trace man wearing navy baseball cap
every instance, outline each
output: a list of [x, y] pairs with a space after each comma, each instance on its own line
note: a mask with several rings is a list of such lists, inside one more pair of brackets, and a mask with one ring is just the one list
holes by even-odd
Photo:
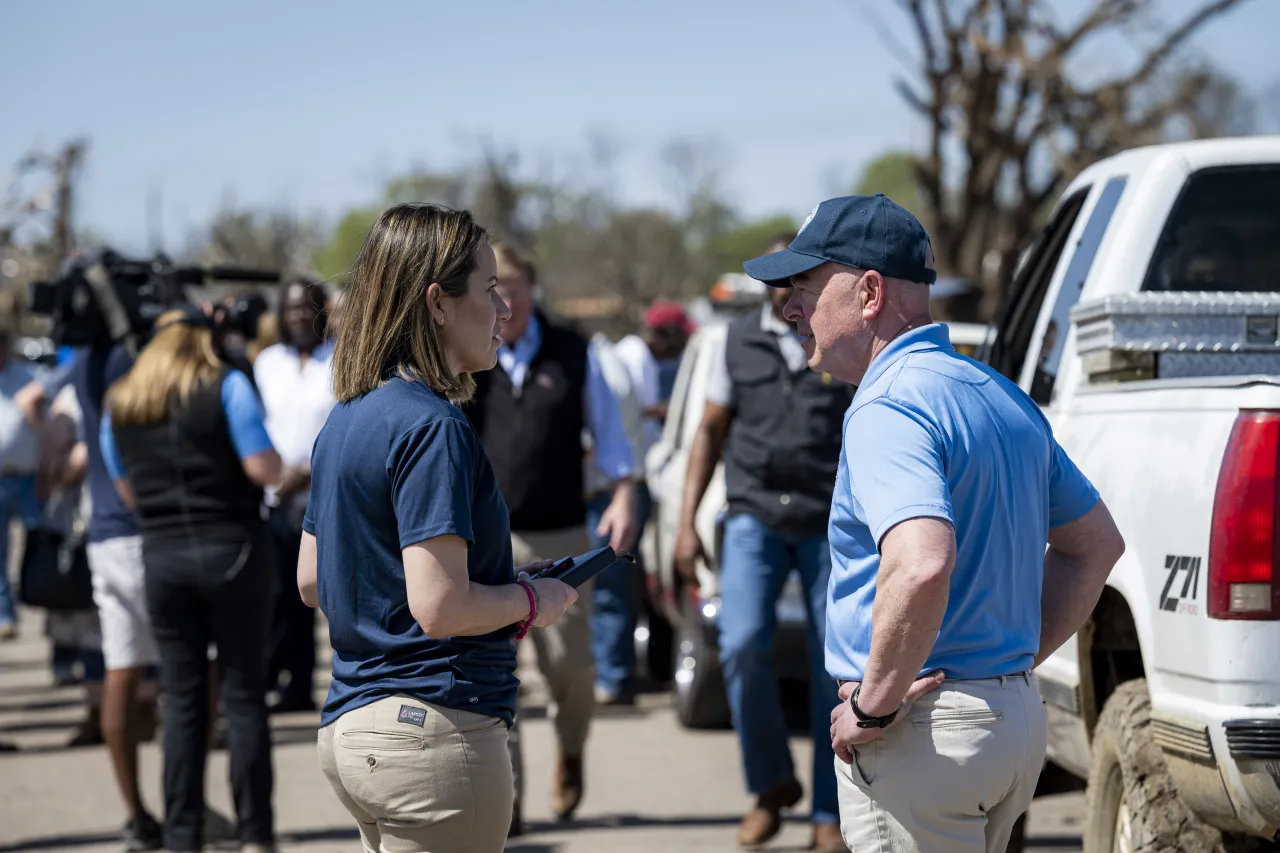
[[810, 366], [859, 387], [847, 412], [829, 525], [832, 565], [827, 602], [826, 668], [840, 684], [841, 703], [830, 714], [842, 831], [847, 846], [856, 851], [1004, 851], [1014, 823], [1031, 802], [1046, 750], [1046, 721], [1032, 669], [1075, 633], [1091, 612], [1125, 545], [1097, 491], [1059, 447], [1041, 410], [1017, 386], [990, 368], [959, 355], [929, 313], [929, 286], [936, 278], [928, 235], [915, 216], [882, 195], [836, 198], [818, 204], [788, 248], [745, 263], [747, 274], [775, 286], [793, 286], [783, 314], [797, 325]]

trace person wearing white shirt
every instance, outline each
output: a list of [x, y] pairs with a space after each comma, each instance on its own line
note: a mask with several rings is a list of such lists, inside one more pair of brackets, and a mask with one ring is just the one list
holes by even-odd
[[657, 301], [646, 310], [643, 326], [639, 333], [626, 336], [619, 341], [614, 350], [617, 356], [626, 366], [645, 416], [645, 445], [640, 449], [641, 457], [660, 438], [672, 387], [684, 349], [695, 327], [683, 308], [673, 302]]
[[[311, 479], [311, 452], [334, 404], [331, 368], [333, 346], [327, 336], [328, 296], [322, 283], [295, 280], [283, 291], [278, 313], [279, 342], [264, 349], [254, 362], [254, 379], [264, 406], [266, 430], [285, 467], [280, 486], [266, 490], [265, 500], [270, 510], [270, 525], [283, 589], [292, 591]], [[269, 683], [277, 686], [280, 675], [287, 672], [290, 677], [272, 708], [276, 712], [314, 709], [313, 674], [316, 662], [315, 643], [315, 611], [302, 603], [296, 595], [282, 594], [278, 598], [272, 643]]]

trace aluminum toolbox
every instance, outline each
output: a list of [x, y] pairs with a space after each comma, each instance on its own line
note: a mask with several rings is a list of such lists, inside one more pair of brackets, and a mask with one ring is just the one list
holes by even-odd
[[1147, 292], [1108, 296], [1076, 305], [1070, 316], [1076, 328], [1076, 344], [1086, 374], [1094, 381], [1133, 379], [1251, 375], [1280, 375], [1280, 293], [1204, 292]]

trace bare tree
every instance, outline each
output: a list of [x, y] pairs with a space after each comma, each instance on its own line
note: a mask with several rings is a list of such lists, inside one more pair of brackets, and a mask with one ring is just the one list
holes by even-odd
[[313, 274], [313, 257], [319, 242], [318, 229], [289, 209], [259, 210], [238, 209], [229, 204], [215, 215], [206, 232], [198, 235], [191, 243], [186, 254], [201, 262], [216, 264], [231, 264], [279, 271], [283, 276]]
[[[1080, 17], [1064, 26], [1051, 0], [895, 0], [905, 14], [918, 49], [917, 79], [897, 83], [902, 96], [927, 122], [930, 134], [927, 151], [914, 163], [940, 266], [950, 272], [982, 278], [991, 310], [1007, 288], [1017, 256], [1053, 200], [1076, 174], [1088, 164], [1125, 148], [1166, 138], [1177, 125], [1183, 134], [1201, 136], [1231, 130], [1235, 116], [1223, 117], [1225, 77], [1207, 65], [1186, 60], [1184, 47], [1203, 25], [1239, 5], [1243, 0], [1202, 1], [1187, 17], [1168, 28], [1158, 23], [1156, 0], [1091, 0]], [[1091, 49], [1117, 41], [1131, 45], [1135, 58], [1132, 65], [1113, 74], [1082, 81], [1076, 71]]]
[[6, 302], [0, 316], [12, 315], [20, 328], [28, 321], [21, 315], [25, 300], [18, 295], [18, 286], [28, 281], [53, 276], [59, 264], [76, 250], [76, 235], [73, 218], [77, 186], [88, 145], [86, 139], [71, 139], [53, 152], [32, 150], [18, 160], [0, 184], [0, 295]]
[[[75, 235], [73, 222], [75, 191], [87, 149], [87, 140], [73, 139], [53, 153], [34, 150], [20, 158], [6, 177], [0, 199], [0, 249], [8, 248], [21, 228], [37, 223], [45, 227], [48, 243], [43, 248], [49, 264], [55, 266], [75, 250]], [[47, 174], [46, 182], [29, 189], [29, 178]]]

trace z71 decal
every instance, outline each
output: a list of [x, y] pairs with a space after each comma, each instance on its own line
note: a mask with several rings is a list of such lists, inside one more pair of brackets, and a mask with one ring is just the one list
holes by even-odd
[[1160, 595], [1159, 608], [1164, 611], [1192, 615], [1198, 615], [1200, 611], [1197, 603], [1201, 562], [1201, 557], [1192, 557], [1167, 555], [1165, 566], [1167, 577]]

